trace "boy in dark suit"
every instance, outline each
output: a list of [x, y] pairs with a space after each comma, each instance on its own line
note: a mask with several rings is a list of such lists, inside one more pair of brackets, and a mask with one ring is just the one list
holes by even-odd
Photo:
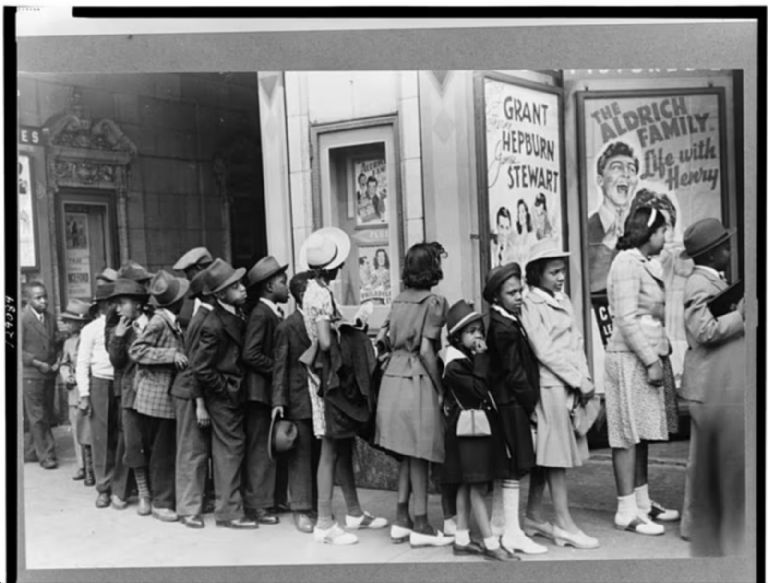
[[310, 275], [308, 271], [295, 274], [290, 283], [290, 292], [296, 301], [297, 309], [287, 318], [278, 325], [275, 334], [274, 366], [271, 398], [273, 415], [283, 417], [294, 422], [299, 429], [294, 448], [286, 454], [290, 506], [297, 529], [305, 533], [312, 533], [316, 520], [317, 490], [315, 478], [320, 452], [320, 441], [314, 438], [306, 368], [299, 361], [299, 357], [309, 348], [311, 343], [307, 334], [300, 306]]
[[24, 445], [25, 461], [39, 461], [41, 466], [46, 469], [56, 469], [57, 463], [54, 440], [50, 425], [52, 400], [51, 396], [54, 390], [55, 376], [58, 370], [58, 353], [56, 342], [54, 317], [47, 313], [48, 300], [46, 288], [41, 282], [33, 282], [26, 285], [24, 292], [27, 304], [22, 311], [21, 319], [23, 392], [23, 406], [25, 426]]
[[258, 522], [243, 515], [241, 491], [241, 472], [245, 451], [245, 437], [243, 425], [244, 409], [244, 372], [241, 360], [245, 329], [245, 322], [240, 308], [246, 300], [246, 292], [241, 280], [246, 271], [242, 268], [236, 269], [218, 257], [208, 268], [207, 282], [215, 299], [214, 308], [206, 317], [201, 329], [199, 342], [191, 363], [192, 370], [203, 391], [204, 400], [211, 419], [213, 468], [216, 497], [215, 517], [217, 526], [241, 529], [258, 529]]
[[[196, 247], [189, 250], [173, 265], [173, 269], [179, 271], [183, 271], [187, 279], [191, 282], [195, 275], [204, 270], [214, 261], [209, 251], [204, 247]], [[193, 316], [199, 308], [200, 300], [198, 299], [187, 298], [183, 304], [179, 317], [179, 321], [183, 330], [186, 330]]]
[[273, 506], [275, 485], [276, 469], [267, 452], [273, 367], [275, 329], [283, 319], [283, 310], [276, 305], [288, 301], [288, 292], [286, 272], [288, 265], [281, 266], [273, 256], [268, 256], [258, 261], [247, 273], [248, 286], [254, 291], [258, 300], [248, 316], [242, 360], [246, 367], [246, 400], [245, 427], [246, 440], [245, 469], [243, 496], [246, 514], [262, 524], [277, 524], [280, 520], [268, 509]]
[[[171, 388], [176, 414], [176, 509], [182, 523], [189, 528], [203, 528], [204, 499], [206, 478], [210, 453], [210, 417], [204, 402], [202, 388], [191, 368], [187, 368], [177, 375]], [[203, 270], [193, 277], [190, 283], [189, 298], [200, 302], [198, 310], [193, 315], [185, 334], [184, 345], [187, 356], [192, 361], [199, 344], [200, 333], [204, 320], [213, 309], [206, 280], [207, 272]]]

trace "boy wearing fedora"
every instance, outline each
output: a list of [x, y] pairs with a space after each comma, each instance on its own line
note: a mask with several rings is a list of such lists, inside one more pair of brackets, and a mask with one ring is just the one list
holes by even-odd
[[[138, 364], [134, 379], [135, 394], [134, 407], [138, 414], [146, 470], [134, 469], [141, 500], [151, 496], [152, 516], [161, 521], [170, 522], [179, 520], [175, 510], [175, 413], [170, 393], [170, 389], [176, 372], [187, 367], [188, 359], [184, 353], [183, 336], [177, 321], [178, 314], [190, 283], [160, 270], [151, 281], [149, 292], [156, 309], [147, 326], [129, 348], [129, 357]], [[147, 476], [152, 489], [147, 484]]]
[[88, 416], [91, 430], [91, 444], [97, 493], [96, 508], [109, 507], [115, 461], [118, 435], [118, 425], [117, 421], [119, 406], [113, 386], [114, 372], [106, 347], [105, 333], [106, 315], [110, 307], [110, 296], [114, 288], [114, 283], [106, 283], [97, 286], [94, 298], [96, 318], [82, 328], [76, 363], [75, 375], [80, 397], [79, 409]]
[[[119, 427], [116, 460], [111, 499], [111, 507], [120, 510], [127, 506], [127, 500], [132, 483], [130, 479], [136, 476], [136, 469], [144, 466], [138, 416], [133, 408], [135, 399], [134, 380], [137, 364], [128, 356], [128, 349], [148, 324], [148, 317], [144, 312], [148, 297], [144, 284], [128, 278], [117, 278], [111, 297], [114, 304], [114, 317], [118, 320], [111, 326], [107, 322], [107, 349], [114, 371], [114, 384], [119, 406]], [[140, 498], [140, 513], [150, 512], [144, 500]]]
[[54, 439], [50, 425], [52, 414], [55, 375], [58, 369], [54, 318], [47, 312], [48, 300], [46, 288], [41, 282], [31, 282], [24, 287], [26, 302], [21, 315], [21, 331], [23, 374], [23, 398], [25, 425], [24, 447], [25, 453], [25, 461], [39, 461], [41, 466], [46, 469], [55, 469], [57, 465]]
[[[205, 526], [203, 519], [206, 480], [210, 455], [210, 416], [205, 405], [202, 389], [191, 367], [188, 367], [177, 374], [171, 387], [176, 417], [176, 473], [175, 477], [176, 509], [182, 523], [189, 528], [201, 528]], [[210, 303], [210, 291], [207, 284], [207, 271], [203, 270], [194, 276], [190, 282], [189, 298], [200, 302], [199, 308], [193, 316], [185, 333], [184, 348], [189, 361], [193, 361], [198, 346], [202, 324], [213, 307]]]
[[[190, 281], [200, 272], [206, 269], [213, 261], [213, 257], [206, 247], [201, 246], [192, 248], [182, 255], [173, 266], [173, 270], [183, 271], [186, 278]], [[186, 298], [183, 304], [179, 316], [179, 322], [183, 330], [186, 330], [191, 320], [192, 316], [196, 313], [200, 306], [199, 299]]]
[[317, 495], [317, 486], [315, 478], [320, 454], [320, 441], [313, 437], [312, 415], [306, 367], [300, 363], [299, 358], [311, 345], [304, 321], [304, 316], [301, 306], [307, 283], [311, 276], [310, 272], [305, 271], [292, 276], [288, 289], [296, 302], [297, 309], [277, 326], [275, 333], [274, 363], [271, 400], [273, 409], [272, 418], [280, 417], [294, 422], [298, 431], [294, 446], [286, 456], [290, 505], [295, 525], [300, 532], [311, 534], [316, 523]]
[[240, 308], [246, 300], [246, 292], [241, 280], [246, 270], [242, 268], [236, 269], [218, 257], [208, 268], [208, 286], [215, 298], [214, 308], [206, 317], [202, 325], [199, 342], [191, 363], [194, 374], [203, 391], [205, 402], [211, 419], [213, 472], [216, 491], [216, 507], [214, 512], [217, 526], [241, 529], [258, 529], [258, 522], [243, 515], [241, 492], [241, 471], [245, 450], [243, 391], [244, 370], [241, 361], [245, 330], [245, 321]]
[[246, 441], [243, 499], [246, 514], [261, 524], [277, 524], [280, 520], [269, 509], [273, 504], [275, 489], [276, 468], [267, 451], [270, 422], [271, 387], [274, 364], [274, 350], [275, 330], [283, 318], [283, 311], [277, 304], [288, 302], [287, 271], [288, 265], [282, 265], [271, 255], [258, 261], [247, 273], [248, 285], [258, 299], [247, 319], [242, 359], [246, 367], [245, 386], [245, 418], [244, 422]]
[[683, 376], [680, 396], [688, 400], [691, 417], [691, 437], [680, 535], [691, 539], [693, 556], [735, 554], [743, 550], [745, 513], [744, 436], [745, 347], [744, 298], [740, 300], [733, 311], [714, 317], [707, 303], [729, 286], [722, 274], [729, 266], [732, 229], [726, 230], [718, 220], [709, 217], [690, 225], [684, 233], [684, 257], [693, 259], [696, 266], [684, 285], [684, 316], [688, 349], [685, 354]]
[[92, 485], [96, 482], [93, 473], [93, 466], [90, 451], [90, 439], [86, 418], [79, 414], [78, 404], [80, 396], [77, 386], [75, 374], [75, 368], [80, 337], [80, 332], [86, 321], [90, 307], [89, 303], [77, 299], [73, 299], [68, 302], [66, 309], [60, 316], [64, 330], [69, 334], [64, 343], [60, 359], [59, 374], [67, 392], [69, 417], [77, 464], [77, 469], [72, 480], [85, 480], [87, 485]]

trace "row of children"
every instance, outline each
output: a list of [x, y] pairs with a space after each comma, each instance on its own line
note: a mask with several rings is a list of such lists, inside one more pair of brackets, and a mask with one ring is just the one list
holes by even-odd
[[[566, 469], [582, 465], [588, 457], [586, 433], [595, 410], [594, 390], [573, 309], [564, 289], [567, 255], [546, 239], [534, 244], [524, 272], [513, 262], [491, 270], [482, 294], [491, 307], [486, 335], [482, 316], [461, 300], [449, 309], [446, 299], [430, 291], [441, 281], [444, 250], [437, 242], [413, 245], [404, 257], [403, 292], [393, 301], [390, 314], [372, 346], [362, 321], [346, 322], [341, 317], [330, 287], [350, 253], [350, 239], [341, 229], [327, 228], [312, 233], [301, 247], [298, 261], [310, 269], [292, 277], [289, 288], [299, 308], [285, 320], [278, 305], [288, 300], [286, 268], [270, 256], [258, 262], [246, 274], [253, 301], [247, 314], [241, 310], [249, 297], [241, 282], [246, 273], [196, 247], [173, 267], [185, 270], [188, 281], [163, 271], [152, 277], [134, 264], [112, 283], [97, 288], [98, 317], [82, 331], [75, 372], [80, 410], [90, 414], [91, 440], [100, 506], [126, 507], [126, 475], [133, 473], [139, 488], [139, 513], [199, 528], [203, 526], [206, 466], [211, 455], [216, 496], [216, 525], [243, 528], [276, 523], [274, 445], [276, 418], [290, 421], [292, 447], [284, 454], [290, 505], [297, 528], [328, 544], [357, 543], [351, 528], [384, 528], [389, 521], [362, 510], [351, 469], [354, 437], [361, 434], [399, 461], [397, 501], [390, 536], [394, 543], [409, 541], [412, 547], [452, 545], [455, 554], [478, 554], [493, 560], [515, 560], [517, 551], [534, 554], [548, 551], [530, 538], [535, 535], [578, 548], [596, 548], [600, 543], [577, 527], [568, 508]], [[643, 534], [660, 534], [655, 523], [680, 516], [650, 500], [646, 482], [629, 479], [630, 496], [620, 493], [616, 526]], [[662, 226], [644, 207], [627, 227], [629, 247], [649, 254], [664, 241], [656, 233]], [[428, 464], [443, 464], [443, 532], [433, 528], [427, 518]], [[331, 505], [334, 482], [341, 486], [346, 506], [346, 530], [335, 521]], [[521, 526], [519, 518], [519, 479], [530, 474], [529, 500]], [[543, 514], [543, 494], [548, 485], [554, 511], [552, 523]], [[622, 449], [615, 429], [635, 420], [620, 418], [619, 424], [609, 424], [613, 448]], [[657, 386], [655, 364], [654, 359], [642, 384]], [[483, 541], [469, 539], [470, 510]], [[484, 500], [490, 486], [493, 490], [490, 517]], [[444, 326], [450, 346], [440, 351]], [[146, 317], [148, 297], [155, 313]], [[640, 435], [635, 443], [654, 438]]]

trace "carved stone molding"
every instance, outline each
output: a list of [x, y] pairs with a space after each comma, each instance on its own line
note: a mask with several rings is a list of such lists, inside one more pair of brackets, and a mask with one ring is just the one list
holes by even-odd
[[114, 192], [117, 199], [118, 233], [120, 263], [125, 262], [129, 256], [127, 226], [127, 195], [130, 164], [138, 153], [137, 147], [113, 120], [105, 118], [94, 121], [82, 103], [82, 93], [76, 86], [72, 92], [69, 110], [53, 115], [43, 126], [43, 138], [46, 149], [47, 187], [53, 196], [62, 188], [95, 189]]

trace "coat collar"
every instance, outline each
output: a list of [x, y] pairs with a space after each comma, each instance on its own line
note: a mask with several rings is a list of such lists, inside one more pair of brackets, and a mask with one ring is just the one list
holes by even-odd
[[43, 314], [46, 320], [45, 324], [41, 322], [37, 314], [29, 304], [24, 307], [24, 312], [28, 321], [30, 321], [35, 328], [42, 332], [47, 333], [47, 325], [50, 317], [46, 311]]
[[534, 303], [541, 304], [546, 304], [556, 309], [567, 311], [564, 300], [567, 297], [561, 292], [556, 293], [554, 296], [536, 286], [528, 286], [528, 292], [525, 298]]
[[177, 319], [175, 315], [166, 309], [162, 308], [158, 308], [155, 312], [157, 316], [164, 320], [169, 327], [176, 335], [181, 336], [181, 330], [177, 322]]
[[728, 282], [720, 276], [720, 275], [715, 269], [709, 268], [705, 266], [696, 265], [694, 268], [694, 273], [698, 273], [707, 279], [712, 282], [719, 288], [724, 288], [728, 286]]
[[232, 338], [237, 344], [242, 346], [242, 339], [244, 323], [240, 317], [226, 310], [224, 306], [219, 303], [217, 303], [212, 313], [218, 317], [222, 323], [224, 329]]
[[425, 299], [429, 297], [433, 294], [431, 290], [422, 290], [410, 288], [407, 288], [398, 296], [397, 301], [407, 303], [421, 303]]
[[450, 344], [446, 349], [444, 359], [444, 373], [445, 375], [445, 370], [451, 362], [462, 359], [470, 359], [466, 354]]
[[657, 260], [653, 258], [646, 258], [636, 247], [625, 251], [628, 255], [640, 263], [648, 274], [663, 286], [663, 269], [661, 263]]

